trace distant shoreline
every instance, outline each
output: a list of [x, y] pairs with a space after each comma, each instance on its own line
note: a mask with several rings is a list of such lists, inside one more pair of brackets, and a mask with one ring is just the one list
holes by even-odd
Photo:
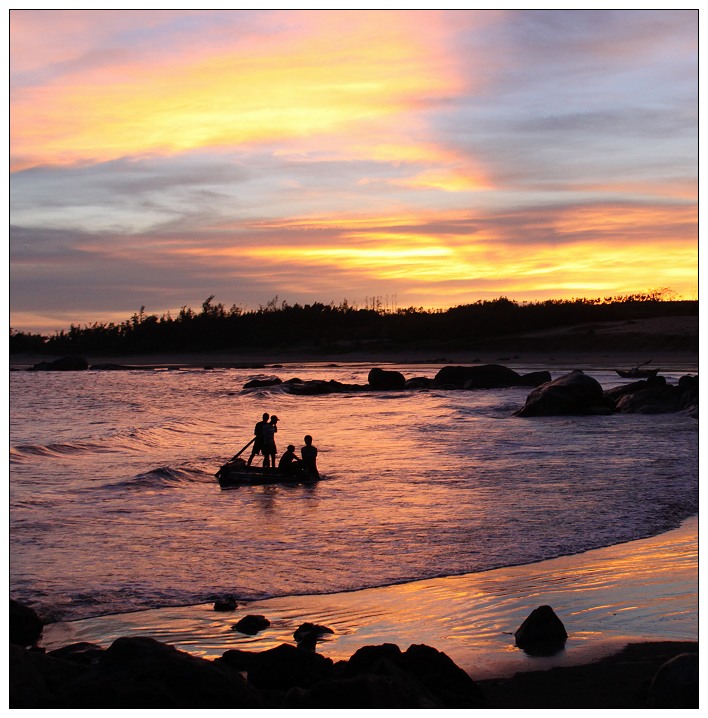
[[[487, 340], [480, 339], [472, 346], [434, 344], [378, 345], [350, 347], [345, 345], [305, 348], [249, 348], [226, 350], [183, 352], [157, 352], [142, 354], [82, 354], [90, 365], [117, 365], [138, 368], [270, 368], [274, 365], [310, 363], [346, 364], [351, 363], [385, 364], [496, 364], [532, 366], [545, 369], [596, 368], [630, 368], [651, 360], [651, 366], [667, 371], [698, 371], [698, 351], [686, 347], [698, 346], [698, 316], [658, 317], [628, 322], [598, 322]], [[62, 355], [33, 353], [9, 355], [10, 369], [25, 369], [44, 361], [52, 361]]]
[[[651, 359], [651, 366], [666, 371], [696, 372], [698, 367], [698, 353], [684, 351], [640, 352], [614, 351], [606, 348], [591, 352], [516, 352], [461, 350], [450, 351], [418, 350], [365, 351], [342, 353], [273, 352], [261, 351], [172, 353], [117, 356], [85, 356], [90, 366], [112, 365], [138, 369], [270, 369], [284, 367], [291, 364], [343, 364], [359, 363], [375, 365], [384, 364], [408, 365], [501, 364], [511, 366], [532, 366], [551, 370], [632, 368]], [[19, 354], [10, 356], [9, 367], [13, 370], [25, 370], [37, 364], [59, 358], [59, 356]]]

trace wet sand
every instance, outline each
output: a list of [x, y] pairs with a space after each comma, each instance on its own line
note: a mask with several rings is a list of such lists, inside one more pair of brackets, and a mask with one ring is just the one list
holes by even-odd
[[[404, 649], [413, 644], [425, 643], [446, 653], [476, 680], [506, 679], [515, 673], [593, 665], [631, 643], [698, 640], [698, 518], [691, 517], [678, 528], [658, 536], [532, 564], [454, 577], [445, 577], [392, 586], [325, 595], [290, 596], [240, 604], [235, 612], [215, 612], [212, 604], [151, 610], [46, 626], [42, 643], [48, 650], [77, 641], [89, 641], [106, 647], [119, 636], [146, 635], [194, 654], [213, 659], [229, 649], [264, 650], [285, 642], [293, 644], [293, 631], [306, 621], [330, 627], [335, 632], [317, 646], [318, 652], [335, 660], [348, 659], [360, 646], [394, 642]], [[513, 634], [533, 609], [544, 604], [551, 605], [570, 635], [563, 651], [551, 657], [533, 657], [515, 647]], [[233, 631], [232, 626], [246, 614], [262, 614], [270, 620], [271, 626], [253, 638]]]

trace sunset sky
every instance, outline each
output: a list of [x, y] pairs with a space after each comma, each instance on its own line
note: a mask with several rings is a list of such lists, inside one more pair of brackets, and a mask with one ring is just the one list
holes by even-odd
[[200, 305], [211, 294], [221, 303], [254, 310], [277, 295], [291, 304], [317, 301], [365, 305], [368, 297], [387, 297], [396, 307], [446, 307], [505, 296], [516, 301], [604, 296], [669, 287], [686, 299], [697, 297], [697, 10], [425, 11], [190, 10], [18, 11], [10, 14], [10, 280], [11, 326], [26, 331], [52, 332], [76, 324], [123, 321], [142, 307], [155, 315]]

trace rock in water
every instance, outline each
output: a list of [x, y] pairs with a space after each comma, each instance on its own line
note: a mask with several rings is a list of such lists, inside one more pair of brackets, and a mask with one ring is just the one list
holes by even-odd
[[518, 647], [533, 655], [552, 655], [562, 649], [567, 639], [567, 633], [563, 624], [550, 606], [544, 605], [535, 609], [525, 620], [515, 633], [515, 642]]
[[527, 417], [566, 415], [578, 415], [598, 413], [611, 413], [611, 409], [607, 404], [601, 385], [593, 378], [586, 375], [581, 370], [575, 370], [557, 379], [543, 384], [529, 394], [524, 407], [515, 413], [516, 416]]
[[233, 630], [249, 635], [255, 635], [269, 626], [270, 626], [270, 621], [261, 615], [247, 615], [236, 624], [233, 626]]
[[372, 368], [368, 375], [368, 382], [372, 389], [379, 390], [398, 390], [405, 389], [406, 383], [405, 377], [400, 372], [385, 370], [378, 368]]

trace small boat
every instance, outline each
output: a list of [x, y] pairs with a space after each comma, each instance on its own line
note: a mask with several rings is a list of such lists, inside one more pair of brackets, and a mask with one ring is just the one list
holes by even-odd
[[286, 473], [274, 468], [267, 468], [251, 466], [247, 466], [245, 461], [241, 459], [235, 459], [222, 466], [216, 474], [219, 483], [222, 488], [241, 486], [276, 484], [293, 484], [308, 483], [317, 481], [322, 477], [304, 469]]
[[656, 376], [660, 370], [659, 368], [649, 369], [640, 369], [639, 367], [635, 367], [628, 370], [615, 370], [618, 375], [623, 378], [648, 378]]
[[650, 359], [628, 370], [615, 370], [618, 375], [623, 378], [648, 378], [656, 376], [660, 370], [659, 368], [655, 368], [651, 369], [647, 368], [641, 368], [653, 361]]

